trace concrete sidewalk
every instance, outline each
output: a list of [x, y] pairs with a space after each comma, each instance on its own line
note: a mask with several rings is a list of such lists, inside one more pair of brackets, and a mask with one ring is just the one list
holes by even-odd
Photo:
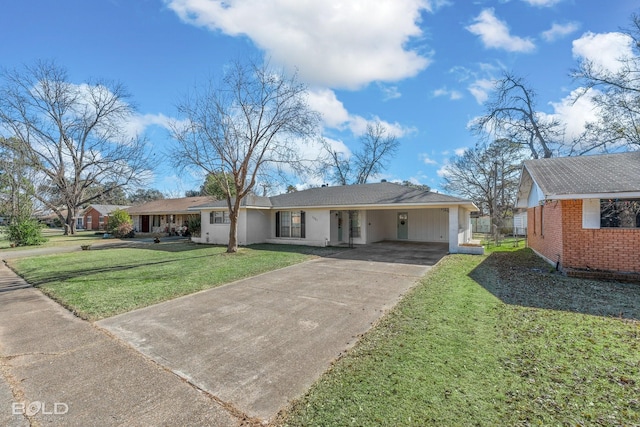
[[241, 420], [207, 394], [203, 393], [102, 330], [73, 316], [66, 310], [27, 284], [0, 262], [0, 425], [13, 426], [46, 425], [67, 426], [116, 426], [159, 425], [228, 426], [240, 425]]

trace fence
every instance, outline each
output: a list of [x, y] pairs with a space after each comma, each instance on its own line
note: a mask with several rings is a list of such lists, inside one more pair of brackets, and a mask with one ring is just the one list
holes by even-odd
[[[500, 234], [507, 235], [511, 235], [526, 236], [526, 216], [518, 215], [515, 217], [503, 219], [503, 226], [499, 231]], [[494, 232], [491, 222], [491, 218], [487, 216], [476, 218], [471, 218], [472, 233], [491, 234]]]

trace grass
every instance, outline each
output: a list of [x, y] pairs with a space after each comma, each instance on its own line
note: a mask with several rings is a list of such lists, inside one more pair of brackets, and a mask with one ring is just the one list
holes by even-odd
[[202, 246], [184, 243], [156, 245], [142, 245], [138, 248], [111, 248], [10, 260], [8, 264], [29, 282], [82, 318], [93, 321], [220, 285], [306, 260], [322, 249], [274, 245], [256, 245], [240, 249], [237, 254], [226, 254], [226, 247]]
[[103, 239], [102, 235], [96, 235], [94, 231], [79, 231], [74, 235], [64, 235], [62, 229], [55, 229], [45, 228], [42, 230], [43, 236], [50, 240], [41, 245], [35, 246], [24, 246], [13, 248], [11, 248], [11, 243], [7, 238], [4, 227], [0, 227], [0, 250], [15, 251], [27, 250], [36, 248], [49, 247], [60, 247], [96, 243], [104, 240]]
[[509, 252], [495, 250], [488, 256], [453, 255], [445, 258], [351, 350], [331, 367], [306, 394], [281, 415], [277, 423], [289, 426], [365, 426], [550, 425], [640, 425], [640, 290], [638, 286], [570, 279], [557, 274], [527, 249], [508, 248]]

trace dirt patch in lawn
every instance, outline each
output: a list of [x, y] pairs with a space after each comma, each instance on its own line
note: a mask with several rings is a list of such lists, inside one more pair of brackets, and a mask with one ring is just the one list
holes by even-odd
[[601, 316], [640, 320], [640, 284], [612, 282], [565, 277], [528, 248], [512, 252], [495, 252], [470, 273], [470, 277], [506, 304], [565, 311]]

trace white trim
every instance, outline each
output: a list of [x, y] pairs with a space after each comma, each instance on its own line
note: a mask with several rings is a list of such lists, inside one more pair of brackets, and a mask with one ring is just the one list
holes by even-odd
[[617, 193], [613, 192], [603, 193], [576, 194], [562, 194], [558, 195], [550, 194], [545, 195], [545, 199], [559, 200], [592, 199], [598, 199], [621, 198], [640, 198], [640, 191], [634, 191], [632, 192], [623, 192]]
[[582, 229], [600, 229], [601, 216], [600, 205], [600, 198], [594, 198], [592, 199], [583, 199], [582, 216]]

